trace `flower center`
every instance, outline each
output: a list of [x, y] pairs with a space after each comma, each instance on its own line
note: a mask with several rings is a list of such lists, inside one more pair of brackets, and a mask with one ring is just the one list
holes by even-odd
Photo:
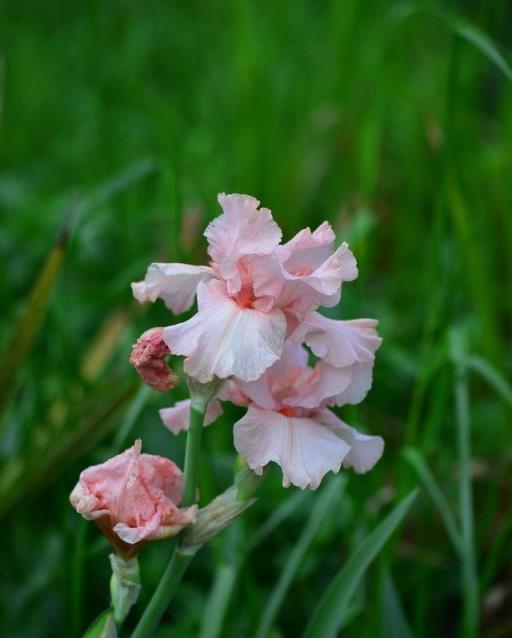
[[292, 274], [297, 277], [308, 276], [313, 272], [313, 269], [309, 266], [305, 266], [305, 267], [295, 270]]
[[289, 417], [293, 417], [298, 416], [298, 409], [290, 406], [284, 406], [280, 408], [279, 412], [285, 416]]
[[252, 286], [248, 285], [244, 285], [239, 292], [235, 295], [235, 299], [240, 306], [244, 308], [252, 308], [253, 306], [254, 296]]

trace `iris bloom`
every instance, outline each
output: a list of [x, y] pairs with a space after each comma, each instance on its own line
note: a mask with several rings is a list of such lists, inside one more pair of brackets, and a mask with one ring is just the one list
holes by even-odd
[[127, 546], [133, 546], [143, 541], [160, 539], [175, 535], [195, 520], [197, 507], [179, 508], [183, 487], [183, 476], [181, 470], [169, 459], [159, 456], [141, 453], [141, 442], [139, 438], [131, 448], [101, 464], [90, 467], [81, 473], [77, 484], [70, 495], [71, 504], [84, 518], [96, 521], [101, 529], [117, 549], [126, 554]]
[[225, 396], [234, 402], [249, 407], [245, 416], [234, 425], [234, 447], [257, 474], [271, 461], [278, 463], [283, 471], [283, 487], [292, 484], [302, 488], [316, 488], [325, 474], [330, 471], [337, 472], [343, 467], [350, 467], [360, 474], [372, 468], [382, 454], [384, 443], [381, 437], [362, 434], [342, 421], [328, 407], [359, 402], [369, 389], [372, 375], [361, 371], [361, 363], [355, 362], [339, 369], [321, 360], [313, 367], [308, 367], [308, 354], [303, 346], [289, 341], [286, 345], [281, 359], [254, 382], [230, 381]]
[[[257, 380], [246, 382], [233, 378], [225, 383], [219, 394], [220, 398], [248, 408], [246, 415], [234, 426], [235, 448], [258, 474], [272, 460], [282, 467], [284, 487], [292, 484], [302, 488], [316, 488], [327, 471], [338, 472], [341, 467], [351, 467], [358, 473], [369, 471], [382, 455], [384, 443], [381, 437], [362, 434], [339, 419], [329, 407], [361, 402], [371, 387], [374, 355], [381, 342], [376, 333], [376, 321], [368, 319], [345, 321], [330, 320], [320, 316], [309, 318], [305, 327], [286, 341], [281, 358]], [[189, 400], [179, 402], [173, 407], [160, 410], [160, 415], [165, 425], [175, 434], [189, 427]], [[314, 352], [326, 354], [313, 368], [308, 365], [308, 352], [302, 345], [293, 340], [305, 336]], [[215, 399], [209, 404], [204, 425], [212, 423], [222, 412], [219, 401]]]
[[353, 280], [357, 275], [356, 262], [346, 243], [334, 250], [335, 236], [329, 224], [324, 223], [312, 233], [308, 228], [301, 231], [287, 243], [280, 244], [282, 233], [268, 209], [259, 209], [259, 200], [246, 195], [220, 194], [218, 200], [224, 212], [209, 224], [205, 232], [211, 261], [209, 266], [156, 263], [150, 265], [144, 281], [132, 284], [133, 293], [139, 302], [154, 301], [160, 297], [174, 314], [190, 309], [197, 294], [198, 311], [190, 320], [165, 328], [164, 339], [172, 354], [185, 356], [185, 372], [204, 384], [214, 377], [225, 378], [232, 376], [247, 382], [258, 379], [280, 357], [287, 334], [305, 330], [301, 323], [306, 316], [313, 323], [312, 315], [319, 306], [332, 307], [340, 300], [342, 282]]

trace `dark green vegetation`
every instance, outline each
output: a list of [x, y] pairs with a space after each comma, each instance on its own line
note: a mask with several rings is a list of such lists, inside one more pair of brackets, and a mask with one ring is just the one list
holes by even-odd
[[[373, 390], [362, 405], [343, 412], [347, 421], [386, 438], [385, 457], [368, 476], [345, 475], [336, 492], [331, 475], [315, 494], [282, 489], [275, 468], [261, 491], [261, 501], [196, 558], [166, 616], [159, 638], [265, 635], [262, 619], [273, 627], [272, 636], [301, 636], [328, 586], [343, 583], [342, 567], [399, 500], [417, 486], [422, 488], [399, 530], [378, 554], [353, 596], [334, 605], [346, 605], [344, 635], [353, 637], [510, 636], [512, 599], [511, 384], [512, 236], [512, 73], [508, 65], [512, 15], [508, 0], [446, 2], [442, 6], [374, 0], [226, 2], [6, 2], [0, 10], [1, 100], [0, 248], [2, 256], [0, 338], [3, 352], [18, 329], [0, 370], [0, 513], [0, 634], [8, 638], [78, 637], [107, 604], [108, 548], [93, 525], [84, 523], [66, 501], [81, 468], [106, 458], [141, 434], [147, 452], [166, 454], [182, 463], [185, 438], [174, 438], [160, 425], [156, 410], [170, 399], [143, 389], [127, 360], [131, 344], [144, 329], [172, 320], [161, 303], [142, 311], [131, 299], [129, 282], [142, 276], [149, 261], [205, 262], [202, 228], [217, 212], [217, 191], [252, 193], [271, 209], [288, 237], [302, 227], [330, 219], [341, 239], [349, 241], [359, 263], [360, 279], [344, 287], [341, 317], [379, 317], [384, 344], [378, 355]], [[224, 418], [205, 432], [200, 501], [204, 504], [232, 482], [234, 460], [231, 427], [239, 412], [229, 407]], [[62, 265], [46, 315], [45, 301], [52, 284], [52, 265], [24, 320], [25, 302], [63, 224], [71, 229]], [[141, 558], [144, 592], [127, 625], [139, 616], [171, 552], [171, 542], [148, 546]], [[316, 617], [332, 609], [336, 586]], [[286, 590], [274, 590], [281, 577]]]

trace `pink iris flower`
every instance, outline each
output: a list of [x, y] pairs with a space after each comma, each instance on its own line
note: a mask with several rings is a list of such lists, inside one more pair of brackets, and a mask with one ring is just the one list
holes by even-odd
[[[248, 408], [246, 415], [234, 426], [235, 448], [257, 473], [272, 460], [282, 467], [284, 487], [292, 484], [302, 488], [316, 488], [325, 474], [330, 471], [337, 472], [343, 467], [351, 467], [358, 473], [369, 471], [382, 455], [384, 443], [381, 437], [362, 434], [339, 419], [329, 407], [362, 402], [371, 386], [375, 352], [382, 343], [376, 332], [377, 321], [366, 319], [342, 321], [329, 319], [315, 314], [306, 317], [306, 323], [286, 341], [281, 358], [257, 380], [246, 382], [233, 378], [224, 384], [219, 393], [219, 398]], [[190, 401], [186, 400], [159, 411], [165, 425], [175, 434], [188, 429]], [[215, 398], [208, 406], [205, 425], [212, 423], [222, 412], [219, 401]], [[304, 337], [314, 354], [324, 356], [313, 368], [308, 365], [309, 354], [300, 342]]]
[[179, 509], [183, 488], [183, 476], [181, 470], [169, 459], [159, 456], [141, 453], [141, 442], [139, 438], [131, 448], [101, 464], [90, 467], [81, 473], [77, 484], [70, 495], [71, 504], [84, 518], [96, 521], [101, 529], [121, 554], [130, 554], [132, 547], [144, 541], [166, 538], [178, 533], [186, 526], [195, 521], [197, 506]]
[[[303, 489], [307, 487], [315, 489], [328, 471], [339, 472], [342, 467], [350, 467], [360, 474], [370, 470], [382, 455], [384, 443], [381, 437], [362, 434], [342, 421], [328, 407], [359, 402], [371, 386], [371, 360], [364, 363], [357, 361], [339, 369], [323, 361], [309, 368], [307, 350], [299, 344], [287, 341], [281, 359], [255, 381], [247, 382], [232, 380], [226, 388], [224, 396], [234, 402], [248, 407], [247, 414], [234, 425], [234, 444], [238, 452], [256, 473], [261, 473], [264, 466], [273, 461], [280, 465], [283, 473], [283, 486], [295, 485]], [[370, 366], [370, 371], [362, 373], [360, 365]]]
[[[185, 357], [185, 372], [204, 384], [214, 377], [225, 378], [233, 376], [247, 382], [256, 380], [280, 358], [286, 337], [293, 332], [300, 334], [304, 317], [315, 323], [311, 317], [319, 306], [332, 307], [340, 300], [342, 282], [355, 279], [357, 275], [356, 262], [346, 243], [334, 250], [335, 236], [329, 224], [324, 223], [312, 233], [308, 228], [301, 231], [287, 243], [280, 244], [282, 233], [268, 209], [259, 208], [259, 201], [251, 196], [234, 194], [230, 195], [220, 194], [218, 200], [224, 212], [209, 224], [205, 232], [211, 261], [209, 266], [155, 263], [150, 265], [143, 281], [132, 284], [133, 294], [139, 302], [154, 301], [160, 297], [174, 314], [189, 310], [197, 294], [198, 311], [190, 320], [165, 328], [164, 339], [171, 352]], [[314, 326], [308, 324], [309, 338], [314, 341]]]

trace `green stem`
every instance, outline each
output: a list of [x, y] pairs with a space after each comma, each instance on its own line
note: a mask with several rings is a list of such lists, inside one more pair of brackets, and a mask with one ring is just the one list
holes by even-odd
[[467, 359], [463, 335], [455, 331], [452, 334], [452, 355], [456, 370], [455, 400], [459, 463], [459, 515], [461, 524], [463, 545], [462, 552], [462, 568], [464, 599], [463, 630], [462, 635], [466, 638], [474, 638], [478, 635], [479, 619], [479, 590], [475, 551], [474, 526], [474, 516], [471, 471], [471, 430], [469, 413], [469, 396], [467, 376]]
[[170, 602], [172, 599], [193, 556], [182, 553], [177, 545], [174, 551], [172, 557], [165, 570], [160, 580], [159, 584], [146, 608], [142, 617], [130, 638], [148, 638], [152, 636]]
[[191, 506], [196, 502], [197, 478], [201, 440], [202, 436], [205, 406], [192, 401], [190, 409], [190, 423], [186, 446], [184, 470], [184, 485], [183, 496], [181, 506]]

